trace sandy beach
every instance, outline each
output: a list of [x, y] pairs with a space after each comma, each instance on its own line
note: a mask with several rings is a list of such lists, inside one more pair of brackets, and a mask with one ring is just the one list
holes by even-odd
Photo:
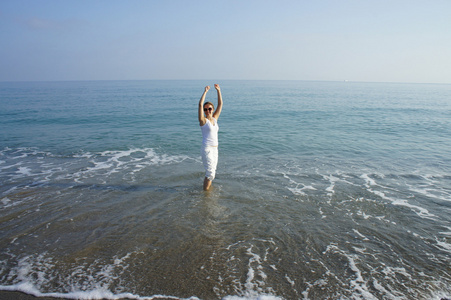
[[[66, 298], [54, 297], [38, 297], [20, 292], [12, 291], [0, 291], [0, 300], [63, 300]], [[155, 296], [156, 297], [148, 298], [150, 300], [167, 300], [171, 299], [174, 300], [174, 298], [161, 297]], [[123, 298], [120, 300], [125, 300], [129, 298]]]
[[11, 300], [30, 300], [34, 299], [47, 300], [54, 300], [61, 299], [63, 298], [45, 297], [37, 297], [27, 294], [21, 292], [5, 291], [0, 291], [0, 299]]

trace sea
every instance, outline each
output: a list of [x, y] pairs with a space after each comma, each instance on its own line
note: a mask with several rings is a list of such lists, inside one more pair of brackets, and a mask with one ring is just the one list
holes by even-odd
[[[434, 299], [451, 298], [451, 84], [433, 84], [299, 81], [194, 80], [0, 82], [0, 290], [21, 292], [38, 297], [54, 297], [66, 299], [388, 299]], [[219, 160], [216, 177], [210, 191], [202, 191], [204, 172], [200, 152], [202, 138], [197, 116], [199, 100], [206, 85], [212, 86], [205, 100], [218, 103], [214, 83], [220, 84], [224, 105], [219, 121]]]

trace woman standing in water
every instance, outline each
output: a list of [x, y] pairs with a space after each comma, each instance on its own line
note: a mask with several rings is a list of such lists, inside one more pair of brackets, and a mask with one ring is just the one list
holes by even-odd
[[210, 102], [204, 103], [206, 95], [210, 88], [210, 86], [206, 86], [199, 103], [198, 113], [198, 117], [202, 132], [203, 139], [201, 152], [203, 163], [206, 172], [203, 185], [203, 189], [206, 191], [210, 189], [212, 182], [215, 177], [216, 169], [218, 161], [218, 135], [219, 127], [217, 121], [221, 113], [223, 104], [222, 97], [219, 85], [215, 83], [215, 89], [217, 90], [218, 102], [216, 110], [214, 110], [214, 105]]

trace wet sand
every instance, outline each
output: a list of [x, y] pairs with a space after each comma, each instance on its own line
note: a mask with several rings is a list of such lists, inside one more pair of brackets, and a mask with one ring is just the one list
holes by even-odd
[[43, 300], [56, 300], [61, 299], [63, 298], [45, 297], [36, 297], [32, 295], [26, 294], [21, 292], [5, 291], [0, 291], [0, 299], [3, 300], [38, 300], [36, 299]]
[[[0, 300], [66, 300], [66, 298], [52, 297], [38, 297], [24, 293], [20, 292], [12, 291], [0, 291]], [[162, 297], [155, 296], [155, 297], [146, 298], [144, 299], [153, 300], [170, 300], [168, 299], [174, 300], [174, 298], [170, 298]], [[125, 300], [130, 298], [124, 298], [121, 300]]]

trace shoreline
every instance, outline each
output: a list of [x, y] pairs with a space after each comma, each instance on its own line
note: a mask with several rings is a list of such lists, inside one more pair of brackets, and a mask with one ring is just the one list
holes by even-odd
[[[0, 290], [0, 299], [11, 300], [58, 300], [77, 299], [70, 297], [66, 298], [62, 297], [44, 296], [36, 296], [19, 291], [14, 291]], [[141, 299], [156, 300], [170, 300], [179, 299], [175, 297], [161, 296], [152, 296], [150, 297], [144, 297]], [[116, 300], [122, 300], [135, 299], [137, 298], [119, 298]], [[107, 298], [100, 298], [97, 300], [105, 300], [109, 298]]]
[[33, 296], [33, 295], [18, 291], [8, 291], [0, 290], [0, 299], [17, 300], [37, 300], [35, 299], [44, 300], [62, 300], [65, 298], [51, 297], [47, 296], [39, 297]]
[[[43, 296], [36, 296], [24, 293], [25, 292], [15, 291], [6, 291], [0, 290], [0, 299], [15, 300], [59, 300], [74, 299], [72, 298], [63, 298], [59, 297]], [[145, 298], [143, 299], [154, 300], [173, 300], [177, 298], [160, 296], [154, 296], [156, 297]], [[450, 298], [446, 297], [441, 297], [440, 300], [451, 300], [451, 296]], [[121, 298], [117, 300], [125, 300], [130, 299], [132, 298]]]

